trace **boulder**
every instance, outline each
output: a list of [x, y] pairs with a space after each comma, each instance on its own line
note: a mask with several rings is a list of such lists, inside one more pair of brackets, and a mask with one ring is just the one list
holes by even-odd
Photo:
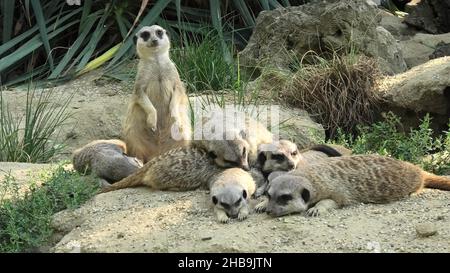
[[445, 44], [450, 44], [450, 33], [433, 35], [433, 34], [418, 33], [408, 40], [400, 41], [400, 45], [402, 49], [404, 59], [406, 63], [409, 68], [422, 64], [433, 58], [438, 57], [442, 57], [449, 52], [445, 50]]
[[406, 18], [405, 22], [410, 25], [426, 31], [433, 34], [444, 33], [450, 32], [450, 0], [422, 0], [411, 12]]
[[406, 72], [398, 75], [386, 78], [381, 85], [381, 89], [384, 97], [388, 104], [393, 106], [418, 112], [427, 112], [442, 116], [447, 118], [447, 123], [450, 115], [450, 57], [443, 57], [428, 61], [424, 64], [417, 66]]
[[417, 31], [415, 28], [411, 27], [404, 23], [404, 19], [397, 16], [388, 11], [380, 10], [379, 13], [381, 17], [380, 26], [381, 26], [391, 33], [392, 36], [396, 39], [401, 41], [402, 40], [406, 40], [417, 33]]
[[348, 49], [351, 45], [370, 57], [374, 57], [380, 62], [382, 70], [388, 74], [400, 73], [406, 70], [406, 65], [403, 59], [401, 50], [393, 36], [379, 25], [380, 20], [379, 9], [368, 1], [362, 0], [351, 0], [335, 1], [330, 0], [312, 2], [301, 6], [285, 8], [261, 12], [256, 21], [256, 26], [247, 46], [239, 55], [242, 66], [255, 67], [271, 66], [283, 70], [288, 70], [292, 64], [301, 59], [307, 52], [326, 53], [332, 50]]

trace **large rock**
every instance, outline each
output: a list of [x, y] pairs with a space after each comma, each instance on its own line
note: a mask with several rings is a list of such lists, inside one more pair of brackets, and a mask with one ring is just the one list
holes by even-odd
[[[418, 33], [408, 40], [400, 41], [400, 45], [402, 49], [404, 59], [406, 63], [409, 68], [422, 64], [428, 61], [433, 58], [435, 54], [440, 52], [439, 45], [446, 44], [450, 44], [450, 33], [433, 35], [433, 34]], [[445, 51], [442, 52], [445, 56]], [[440, 57], [443, 55], [441, 53]]]
[[443, 57], [428, 61], [427, 63], [417, 66], [406, 72], [395, 76], [386, 78], [383, 82], [382, 89], [384, 93], [384, 97], [390, 105], [418, 112], [427, 112], [446, 117], [450, 117], [450, 57]]
[[409, 39], [412, 36], [417, 33], [417, 30], [413, 27], [411, 27], [404, 23], [404, 19], [389, 12], [380, 9], [379, 13], [381, 16], [380, 26], [381, 26], [391, 33], [394, 38], [401, 41]]
[[433, 34], [444, 33], [450, 32], [450, 0], [422, 0], [411, 12], [406, 18], [405, 22], [413, 26], [426, 31]]
[[247, 46], [240, 54], [241, 63], [245, 66], [255, 67], [270, 66], [280, 69], [288, 70], [295, 61], [301, 59], [308, 52], [312, 50], [319, 53], [345, 48], [352, 45], [367, 55], [378, 59], [384, 72], [391, 74], [403, 72], [406, 68], [400, 48], [391, 34], [379, 25], [381, 17], [377, 8], [363, 0], [351, 0], [335, 1], [329, 0], [327, 1], [318, 1], [297, 7], [281, 8], [275, 10], [260, 12], [256, 22], [256, 26]]

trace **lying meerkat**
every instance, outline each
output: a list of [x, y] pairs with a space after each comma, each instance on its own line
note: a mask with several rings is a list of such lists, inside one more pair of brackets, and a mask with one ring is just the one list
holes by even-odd
[[142, 163], [137, 158], [128, 156], [126, 154], [127, 150], [124, 142], [117, 139], [112, 139], [110, 140], [96, 140], [74, 151], [72, 161], [75, 170], [83, 174], [91, 172], [110, 183], [113, 183], [122, 179], [130, 175], [142, 167]]
[[102, 192], [107, 192], [130, 187], [146, 186], [156, 190], [181, 191], [185, 191], [208, 187], [208, 182], [216, 175], [220, 173], [223, 169], [216, 165], [213, 160], [206, 151], [191, 146], [175, 148], [155, 157], [148, 162], [140, 169], [132, 175], [118, 182], [103, 188]]
[[256, 211], [265, 211], [269, 214], [276, 217], [288, 214], [305, 212], [310, 216], [317, 216], [330, 210], [358, 203], [387, 203], [403, 199], [413, 193], [417, 193], [424, 187], [446, 190], [450, 190], [450, 178], [439, 176], [429, 173], [410, 163], [378, 155], [357, 155], [351, 156], [330, 158], [308, 165], [303, 166], [291, 172], [274, 177], [270, 180], [267, 192], [269, 198], [257, 205]]
[[247, 218], [249, 214], [249, 200], [255, 191], [256, 185], [251, 174], [239, 168], [230, 168], [224, 170], [210, 181], [210, 194], [214, 209], [215, 214], [219, 222], [225, 223], [229, 221], [229, 218], [236, 218], [241, 221]]
[[166, 32], [162, 27], [155, 25], [143, 27], [136, 35], [136, 47], [139, 61], [134, 89], [124, 123], [123, 132], [123, 137], [128, 147], [129, 154], [140, 159], [145, 163], [154, 156], [175, 147], [187, 145], [191, 137], [191, 127], [188, 115], [189, 103], [184, 86], [180, 79], [176, 66], [169, 57], [170, 42]]
[[[268, 144], [259, 145], [258, 154], [257, 166], [261, 171], [262, 175], [266, 178], [268, 178], [272, 174], [277, 175], [281, 172], [285, 172], [293, 170], [300, 166], [313, 163], [325, 158], [334, 157], [351, 154], [351, 150], [345, 148], [345, 147], [337, 145], [324, 145], [322, 144], [313, 146], [309, 148], [299, 151], [296, 144], [287, 140], [282, 140]], [[255, 197], [261, 196], [265, 191], [267, 184], [267, 179], [262, 183], [263, 184], [258, 184]]]

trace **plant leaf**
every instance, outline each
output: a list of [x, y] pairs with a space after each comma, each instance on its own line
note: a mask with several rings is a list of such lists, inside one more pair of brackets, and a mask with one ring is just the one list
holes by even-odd
[[2, 39], [3, 43], [5, 43], [11, 39], [14, 26], [13, 23], [14, 14], [15, 0], [3, 0], [2, 3], [2, 15], [3, 19], [2, 32]]
[[52, 55], [48, 36], [47, 32], [48, 32], [46, 25], [46, 21], [43, 14], [42, 7], [39, 0], [31, 0], [31, 5], [33, 9], [37, 25], [38, 25], [41, 38], [41, 42], [42, 41], [47, 54], [47, 56], [50, 66], [51, 70], [54, 70], [54, 64]]

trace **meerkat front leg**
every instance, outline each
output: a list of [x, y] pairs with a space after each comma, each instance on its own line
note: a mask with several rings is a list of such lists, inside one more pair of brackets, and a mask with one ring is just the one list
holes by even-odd
[[263, 200], [255, 206], [254, 210], [256, 211], [254, 212], [261, 213], [265, 212], [268, 205], [268, 198], [266, 196], [262, 196]]
[[331, 210], [336, 209], [339, 207], [337, 203], [334, 200], [330, 199], [326, 199], [319, 201], [315, 206], [307, 210], [307, 215], [310, 216], [314, 217], [325, 214]]
[[238, 214], [238, 220], [241, 221], [245, 220], [248, 217], [249, 213], [249, 209], [247, 204], [243, 206], [242, 206]]
[[185, 126], [185, 123], [190, 121], [186, 121], [183, 117], [182, 111], [187, 111], [187, 109], [181, 109], [185, 106], [182, 103], [183, 98], [178, 92], [174, 91], [172, 95], [171, 100], [169, 106], [170, 112], [175, 121], [173, 125], [174, 126], [175, 126], [180, 136], [180, 138], [186, 138], [190, 132], [185, 132], [188, 130]]
[[157, 127], [157, 111], [156, 109], [150, 100], [146, 95], [143, 95], [138, 101], [139, 104], [147, 115], [147, 121], [146, 119], [147, 124], [151, 129], [152, 131], [156, 131]]
[[227, 223], [229, 222], [229, 218], [226, 214], [225, 211], [222, 210], [217, 208], [216, 206], [214, 209], [214, 210], [217, 220], [221, 223]]

